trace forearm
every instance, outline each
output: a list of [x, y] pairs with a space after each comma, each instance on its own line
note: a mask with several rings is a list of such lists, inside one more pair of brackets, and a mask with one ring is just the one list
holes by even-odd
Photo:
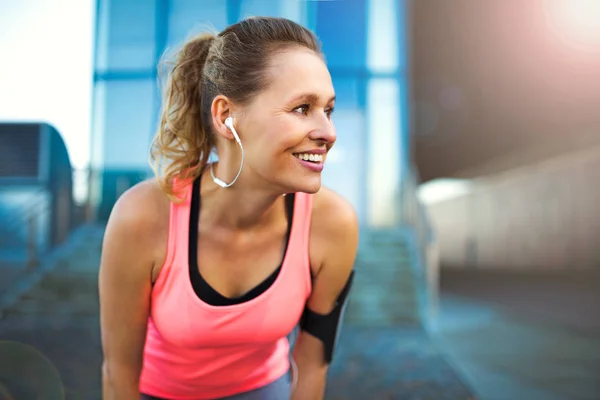
[[296, 387], [291, 398], [293, 400], [322, 400], [324, 396], [325, 391], [328, 366], [324, 361], [322, 354], [323, 353], [322, 346], [318, 340], [303, 332], [302, 331], [294, 348], [293, 357], [297, 367], [296, 376], [297, 378]]
[[102, 370], [103, 390], [103, 400], [140, 400], [139, 381], [139, 373], [128, 369], [114, 367], [110, 368], [104, 363]]
[[297, 385], [292, 395], [291, 400], [322, 400], [324, 396], [326, 384], [326, 370], [318, 370], [310, 368], [303, 368], [299, 366], [298, 369], [299, 373]]

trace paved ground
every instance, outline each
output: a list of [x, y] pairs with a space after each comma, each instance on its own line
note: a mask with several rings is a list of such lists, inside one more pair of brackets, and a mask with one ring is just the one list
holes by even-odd
[[542, 323], [588, 333], [600, 333], [600, 271], [575, 270], [567, 272], [557, 271], [545, 273], [535, 272], [511, 272], [468, 270], [459, 271], [447, 270], [442, 273], [442, 289], [445, 294], [458, 296], [467, 300], [499, 307], [516, 315], [520, 315], [528, 319], [533, 318]]
[[26, 276], [29, 271], [25, 264], [26, 263], [10, 262], [5, 262], [5, 261], [0, 264], [0, 269], [2, 272], [2, 280], [0, 280], [0, 294], [8, 292], [14, 284], [22, 280]]
[[361, 328], [346, 326], [341, 339], [339, 355], [329, 374], [327, 400], [446, 400], [475, 400], [471, 390], [466, 386], [454, 368], [447, 361], [436, 345], [420, 330], [404, 328]]
[[[0, 378], [11, 382], [20, 381], [17, 389], [11, 387], [15, 400], [26, 399], [52, 400], [62, 398], [45, 391], [42, 397], [34, 398], [31, 389], [42, 382], [47, 386], [52, 386], [51, 380], [56, 380], [51, 368], [41, 367], [46, 362], [54, 366], [59, 374], [67, 399], [100, 399], [100, 378], [101, 348], [99, 336], [97, 277], [99, 246], [101, 229], [83, 229], [77, 237], [48, 261], [55, 265], [51, 270], [47, 263], [41, 267], [49, 270], [44, 274], [31, 274], [13, 287], [26, 292], [18, 297], [14, 290], [2, 295], [17, 299], [10, 308], [5, 309], [0, 324], [0, 353], [4, 347], [4, 354], [11, 354], [11, 358], [0, 357]], [[37, 374], [27, 373], [31, 369], [42, 371]], [[14, 368], [14, 364], [21, 364], [19, 369]], [[28, 377], [24, 384], [23, 377]], [[32, 346], [26, 349], [23, 345]]]
[[591, 274], [582, 273], [545, 275], [505, 274], [472, 271], [466, 272], [448, 272], [442, 275], [442, 297], [437, 338], [451, 361], [482, 400], [600, 400], [600, 313], [600, 282]]
[[[74, 243], [55, 260], [56, 266], [45, 274], [18, 287], [29, 288], [22, 296], [12, 295], [17, 300], [5, 312], [0, 322], [0, 382], [11, 382], [11, 389], [15, 400], [37, 398], [32, 394], [36, 386], [45, 394], [39, 400], [64, 398], [60, 390], [62, 384], [67, 399], [91, 400], [100, 398], [100, 380], [101, 346], [99, 336], [97, 284], [97, 270], [102, 229], [89, 228], [80, 231]], [[419, 400], [465, 400], [474, 399], [469, 389], [438, 349], [422, 330], [408, 328], [378, 329], [346, 326], [339, 346], [339, 355], [330, 372], [327, 396], [328, 400], [389, 400], [396, 399]]]

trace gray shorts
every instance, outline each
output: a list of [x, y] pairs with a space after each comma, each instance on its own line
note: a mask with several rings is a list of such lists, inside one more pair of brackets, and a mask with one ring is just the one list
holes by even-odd
[[[291, 385], [290, 382], [289, 374], [285, 374], [280, 378], [273, 382], [267, 385], [257, 389], [227, 397], [216, 399], [213, 400], [285, 400], [290, 398]], [[169, 400], [141, 394], [141, 400]]]

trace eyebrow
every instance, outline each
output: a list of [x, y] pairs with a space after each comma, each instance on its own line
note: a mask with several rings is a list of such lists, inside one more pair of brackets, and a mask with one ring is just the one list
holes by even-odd
[[[318, 103], [321, 98], [319, 95], [312, 93], [304, 93], [302, 94], [297, 96], [290, 101], [293, 102], [297, 102], [295, 101], [305, 100], [312, 103]], [[334, 95], [326, 102], [329, 103], [336, 99], [336, 95]]]

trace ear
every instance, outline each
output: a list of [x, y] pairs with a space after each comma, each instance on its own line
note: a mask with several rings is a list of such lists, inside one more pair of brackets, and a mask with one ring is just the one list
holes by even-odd
[[232, 101], [225, 96], [221, 95], [217, 95], [214, 99], [211, 106], [212, 124], [217, 135], [229, 140], [235, 140], [233, 135], [230, 129], [224, 123], [227, 118], [233, 115], [233, 105]]

